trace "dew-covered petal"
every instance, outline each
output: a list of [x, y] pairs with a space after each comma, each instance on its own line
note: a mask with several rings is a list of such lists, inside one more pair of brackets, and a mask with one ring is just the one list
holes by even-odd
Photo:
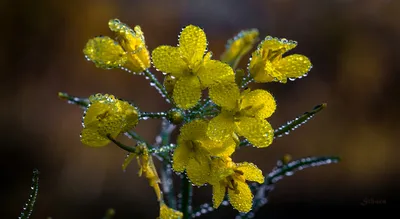
[[209, 181], [210, 174], [211, 160], [207, 153], [203, 152], [204, 151], [197, 150], [196, 153], [193, 158], [188, 161], [188, 164], [186, 168], [187, 175], [191, 182], [196, 185], [199, 186], [203, 185]]
[[110, 141], [106, 136], [100, 135], [96, 129], [84, 128], [81, 133], [81, 142], [87, 146], [98, 147], [106, 146]]
[[233, 38], [229, 40], [226, 46], [226, 48], [224, 52], [221, 56], [221, 61], [228, 63], [232, 66], [234, 66], [238, 63], [242, 56], [246, 54], [253, 48], [254, 44], [258, 41], [258, 37], [259, 33], [257, 29], [251, 29], [247, 30], [244, 30], [239, 33]]
[[180, 54], [189, 62], [187, 63], [191, 65], [195, 65], [197, 64], [202, 60], [207, 47], [207, 41], [206, 36], [203, 30], [199, 27], [192, 25], [187, 25], [182, 31], [179, 37], [179, 46]]
[[234, 82], [235, 80], [233, 69], [227, 64], [217, 60], [212, 60], [205, 62], [204, 66], [197, 71], [197, 75], [200, 79], [201, 83], [203, 87], [209, 87], [215, 84], [226, 83]]
[[297, 46], [297, 42], [296, 41], [288, 40], [284, 38], [279, 39], [279, 38], [274, 37], [270, 36], [267, 36], [263, 41], [261, 44], [260, 49], [268, 50], [272, 51], [276, 51], [280, 50], [279, 55], [281, 55], [286, 52], [296, 47]]
[[236, 108], [237, 104], [237, 100], [239, 99], [240, 95], [240, 91], [237, 85], [234, 81], [226, 81], [226, 83], [219, 83], [209, 88], [209, 95], [212, 101], [216, 104], [227, 110], [233, 110]]
[[229, 112], [223, 111], [218, 115], [210, 120], [207, 131], [207, 135], [210, 139], [215, 140], [224, 140], [232, 135], [235, 129], [233, 118], [233, 117]]
[[185, 169], [191, 156], [191, 149], [183, 142], [178, 142], [178, 146], [177, 147], [174, 151], [173, 153], [173, 157], [172, 168], [177, 172], [183, 172]]
[[179, 108], [184, 109], [189, 109], [196, 105], [200, 99], [201, 95], [201, 91], [199, 79], [195, 76], [181, 76], [177, 81], [174, 87], [173, 94], [173, 99], [175, 103]]
[[102, 37], [96, 37], [89, 40], [83, 50], [84, 55], [85, 54], [86, 58], [93, 62], [97, 67], [105, 69], [117, 68], [123, 65], [127, 60], [127, 55], [121, 46], [116, 42], [112, 39], [106, 36]]
[[207, 139], [206, 133], [208, 125], [208, 122], [202, 119], [196, 119], [189, 122], [190, 123], [185, 123], [180, 129], [180, 133], [177, 140], [182, 141], [187, 140], [191, 140], [193, 141], [198, 140], [202, 141], [203, 139]]
[[176, 77], [180, 77], [183, 73], [188, 71], [188, 67], [187, 65], [183, 60], [180, 55], [179, 50], [177, 47], [163, 45], [158, 47], [152, 51], [152, 60], [155, 67], [157, 69], [160, 71], [171, 74], [171, 75]]
[[244, 95], [241, 102], [240, 109], [245, 111], [246, 114], [257, 116], [259, 118], [264, 119], [269, 117], [273, 114], [276, 109], [276, 103], [274, 98], [271, 93], [265, 90], [259, 89], [250, 92]]
[[255, 165], [256, 164], [246, 162], [242, 162], [237, 164], [237, 170], [239, 170], [244, 173], [243, 174], [244, 178], [249, 181], [252, 181], [260, 183], [264, 183], [264, 177], [261, 170]]
[[269, 146], [272, 143], [273, 139], [273, 130], [271, 126], [266, 120], [262, 119], [244, 116], [242, 116], [236, 124], [237, 126], [237, 130], [238, 134], [245, 137], [250, 143], [256, 147], [261, 148]]
[[234, 208], [240, 212], [245, 213], [249, 212], [251, 210], [252, 206], [253, 199], [253, 195], [247, 183], [244, 182], [240, 180], [235, 180], [235, 183], [237, 183], [237, 190], [228, 189], [228, 194], [229, 200], [231, 204]]
[[225, 142], [224, 140], [223, 147], [222, 145], [223, 150], [216, 154], [215, 154], [216, 156], [227, 157], [232, 155], [236, 149], [237, 147], [237, 142], [232, 138], [228, 138]]
[[298, 78], [303, 76], [308, 73], [311, 68], [311, 63], [309, 59], [305, 56], [304, 55], [294, 54], [295, 55], [290, 55], [282, 59], [277, 63], [276, 64], [276, 69], [283, 74], [289, 78]]
[[160, 203], [160, 215], [158, 219], [179, 219], [183, 218], [183, 213], [174, 209], [170, 208], [162, 201]]
[[214, 208], [218, 208], [222, 202], [225, 196], [226, 190], [225, 186], [224, 186], [219, 182], [218, 182], [214, 184], [213, 185], [212, 189], [213, 193], [213, 206]]
[[133, 128], [138, 124], [139, 118], [139, 113], [136, 107], [132, 106], [132, 105], [125, 101], [118, 100], [116, 104], [116, 105], [118, 109], [118, 113], [120, 113], [123, 117], [123, 126], [121, 132], [125, 132], [128, 131]]

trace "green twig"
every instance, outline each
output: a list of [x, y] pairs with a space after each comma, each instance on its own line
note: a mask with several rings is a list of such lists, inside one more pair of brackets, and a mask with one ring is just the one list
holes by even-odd
[[150, 118], [155, 119], [166, 118], [167, 114], [166, 112], [141, 112], [140, 115], [139, 119], [144, 120], [146, 120]]
[[73, 96], [70, 95], [64, 92], [59, 92], [58, 95], [58, 97], [64, 100], [67, 100], [68, 102], [68, 103], [77, 105], [83, 108], [87, 108], [89, 104], [89, 100], [86, 98], [81, 98]]
[[126, 135], [130, 138], [134, 139], [138, 141], [145, 142], [147, 144], [144, 138], [140, 136], [140, 135], [133, 131], [129, 131], [124, 134]]
[[306, 112], [300, 116], [297, 117], [293, 120], [289, 121], [284, 125], [283, 125], [274, 131], [274, 137], [282, 137], [283, 135], [287, 135], [292, 131], [296, 129], [311, 119], [316, 114], [322, 110], [322, 109], [326, 108], [327, 104], [325, 103], [324, 103], [314, 107], [311, 111], [307, 112]]
[[182, 177], [181, 181], [182, 185], [182, 199], [181, 203], [182, 207], [181, 206], [181, 211], [183, 214], [183, 219], [187, 219], [191, 217], [192, 203], [192, 185], [186, 177]]
[[21, 213], [20, 214], [19, 219], [29, 219], [33, 211], [34, 206], [38, 195], [39, 185], [39, 171], [36, 169], [34, 169], [33, 172], [32, 180], [31, 189], [30, 195], [28, 200], [25, 204]]
[[158, 80], [154, 75], [154, 74], [149, 71], [151, 70], [146, 69], [146, 71], [144, 71], [144, 76], [145, 74], [146, 79], [150, 80], [152, 86], [154, 86], [162, 96], [168, 103], [173, 103], [168, 94], [165, 88]]

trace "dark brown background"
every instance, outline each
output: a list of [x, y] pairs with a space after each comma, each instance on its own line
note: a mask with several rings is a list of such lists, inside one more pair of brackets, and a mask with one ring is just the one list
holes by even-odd
[[[278, 109], [270, 120], [274, 128], [322, 102], [328, 102], [328, 108], [303, 127], [286, 137], [277, 140], [267, 149], [244, 148], [235, 153], [235, 161], [254, 161], [266, 174], [274, 165], [276, 161], [288, 152], [295, 158], [313, 155], [339, 155], [344, 159], [340, 164], [305, 170], [280, 182], [269, 198], [269, 205], [262, 210], [258, 218], [281, 218], [306, 216], [318, 218], [324, 213], [330, 216], [347, 216], [343, 209], [353, 209], [366, 216], [372, 210], [385, 214], [390, 206], [395, 206], [399, 182], [399, 113], [400, 29], [400, 1], [376, 0], [353, 1], [349, 0], [303, 0], [230, 1], [226, 0], [178, 1], [89, 0], [49, 1], [1, 1], [2, 30], [0, 35], [1, 87], [1, 182], [2, 218], [16, 218], [28, 195], [32, 168], [37, 167], [41, 172], [39, 199], [32, 218], [101, 218], [107, 208], [114, 207], [118, 218], [154, 218], [159, 214], [154, 194], [144, 178], [136, 177], [137, 165], [132, 165], [125, 174], [120, 170], [125, 153], [113, 145], [98, 149], [86, 147], [79, 142], [82, 110], [57, 99], [57, 91], [65, 91], [78, 96], [88, 96], [97, 92], [110, 93], [122, 98], [133, 100], [144, 111], [167, 110], [168, 106], [148, 84], [144, 78], [130, 75], [120, 70], [100, 70], [83, 58], [82, 49], [88, 39], [97, 35], [112, 35], [107, 26], [108, 19], [117, 18], [132, 26], [140, 24], [150, 50], [161, 44], [175, 45], [181, 28], [189, 23], [205, 28], [210, 48], [216, 58], [222, 53], [226, 40], [244, 28], [258, 28], [262, 37], [269, 35], [296, 40], [300, 44], [293, 52], [309, 56], [314, 66], [307, 78], [285, 84], [267, 84], [261, 87], [270, 90], [277, 99]], [[150, 141], [159, 129], [159, 120], [142, 122], [136, 129]], [[212, 200], [209, 187], [195, 190], [195, 203]], [[365, 198], [386, 201], [386, 205], [359, 206]], [[234, 214], [229, 206], [216, 213], [210, 214], [210, 218]], [[242, 68], [248, 63], [244, 60], [241, 64]]]

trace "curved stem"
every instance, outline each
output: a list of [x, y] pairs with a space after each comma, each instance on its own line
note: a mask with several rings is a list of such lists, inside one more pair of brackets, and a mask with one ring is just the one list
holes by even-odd
[[166, 118], [167, 114], [166, 112], [141, 112], [139, 118], [139, 119], [143, 120], [147, 120], [149, 118], [155, 119]]
[[189, 180], [184, 177], [183, 176], [181, 181], [182, 183], [182, 208], [181, 212], [183, 213], [183, 219], [187, 219], [191, 217], [192, 203], [192, 185], [189, 181]]
[[165, 88], [158, 80], [150, 71], [151, 70], [146, 69], [144, 72], [144, 74], [146, 77], [146, 79], [150, 80], [152, 84], [158, 91], [162, 96], [163, 97], [165, 98], [168, 103], [172, 103], [172, 101], [169, 96]]

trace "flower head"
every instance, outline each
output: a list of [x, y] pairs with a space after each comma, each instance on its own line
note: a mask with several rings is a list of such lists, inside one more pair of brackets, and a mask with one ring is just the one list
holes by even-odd
[[211, 179], [210, 183], [213, 187], [213, 204], [214, 208], [218, 208], [225, 196], [227, 190], [229, 200], [232, 206], [239, 211], [245, 213], [250, 211], [252, 207], [253, 195], [246, 181], [252, 181], [260, 183], [264, 183], [264, 178], [260, 169], [254, 164], [245, 162], [236, 164], [228, 157], [223, 157], [219, 158], [213, 158], [211, 168], [212, 170], [210, 179]]
[[115, 68], [121, 68], [134, 73], [140, 73], [150, 67], [150, 62], [149, 53], [145, 44], [144, 36], [140, 26], [135, 26], [133, 30], [125, 24], [121, 23], [118, 19], [113, 19], [108, 22], [110, 30], [114, 32], [116, 36], [116, 40], [114, 40], [109, 37], [105, 36], [96, 37], [88, 41], [83, 51], [88, 60], [93, 61], [97, 67], [106, 69]]
[[222, 55], [220, 60], [226, 63], [227, 63], [231, 66], [236, 66], [240, 60], [242, 56], [246, 54], [253, 48], [254, 44], [258, 41], [258, 37], [259, 33], [257, 29], [250, 29], [248, 30], [244, 30], [239, 33], [233, 38], [229, 40], [225, 51]]
[[177, 141], [178, 145], [173, 154], [173, 169], [178, 172], [182, 172], [186, 169], [187, 177], [196, 185], [202, 185], [208, 182], [208, 178], [210, 173], [210, 168], [211, 156], [230, 156], [234, 151], [236, 147], [236, 143], [233, 138], [229, 138], [224, 141], [212, 141], [206, 134], [208, 122], [204, 120], [194, 120], [182, 126], [180, 130], [180, 134]]
[[210, 89], [210, 97], [215, 103], [221, 107], [221, 113], [212, 119], [208, 127], [207, 134], [211, 139], [220, 140], [230, 136], [235, 133], [239, 136], [243, 136], [256, 147], [267, 147], [272, 143], [273, 137], [273, 130], [270, 124], [265, 119], [272, 115], [276, 108], [276, 103], [273, 96], [267, 91], [259, 89], [251, 91], [248, 89], [240, 93], [238, 86], [234, 83], [218, 85]]
[[176, 105], [183, 109], [188, 109], [194, 106], [199, 100], [201, 96], [201, 90], [211, 86], [216, 83], [226, 80], [234, 80], [234, 74], [232, 69], [226, 64], [216, 60], [211, 60], [211, 52], [205, 53], [207, 46], [207, 41], [206, 36], [203, 30], [197, 26], [189, 25], [184, 28], [181, 33], [179, 39], [179, 45], [176, 47], [163, 45], [156, 48], [152, 53], [152, 57], [153, 63], [157, 69], [172, 76], [177, 80], [174, 84], [172, 96]]
[[179, 219], [183, 218], [183, 213], [174, 209], [170, 208], [162, 201], [160, 203], [160, 217], [159, 215], [158, 219]]
[[81, 133], [81, 142], [89, 146], [99, 147], [107, 145], [110, 141], [109, 137], [116, 138], [120, 133], [125, 132], [133, 128], [138, 122], [139, 111], [136, 108], [128, 103], [128, 102], [116, 99], [113, 95], [108, 95], [96, 94], [89, 97], [90, 104], [84, 114], [83, 121], [83, 129]]
[[297, 46], [297, 42], [285, 39], [280, 39], [267, 36], [264, 41], [260, 43], [257, 50], [253, 52], [251, 60], [249, 64], [249, 69], [250, 73], [256, 82], [267, 82], [278, 81], [282, 83], [287, 83], [287, 78], [291, 79], [300, 78], [308, 73], [312, 66], [310, 60], [305, 56], [299, 54], [295, 54], [284, 57], [282, 57], [283, 54]]

